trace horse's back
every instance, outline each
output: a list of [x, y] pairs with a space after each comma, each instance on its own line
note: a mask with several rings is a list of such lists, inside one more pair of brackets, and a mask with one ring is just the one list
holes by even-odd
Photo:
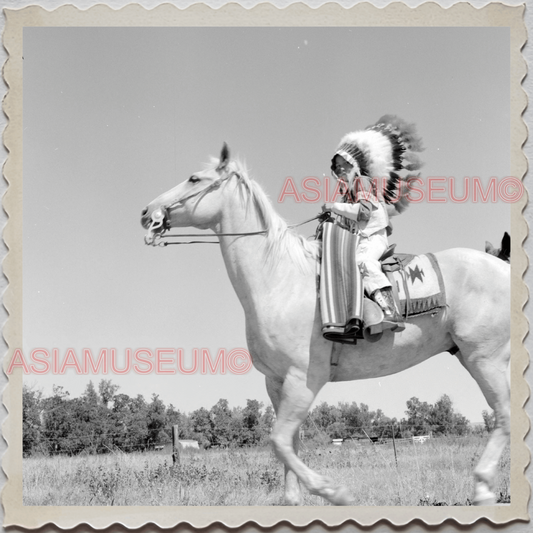
[[483, 337], [488, 338], [510, 338], [510, 265], [504, 261], [486, 253], [469, 249], [457, 248], [443, 251], [435, 254], [440, 267], [444, 283], [448, 308], [447, 319], [450, 331], [456, 338], [477, 342]]
[[499, 293], [510, 295], [510, 264], [492, 255], [475, 250], [464, 248], [454, 248], [438, 252], [434, 254], [440, 266], [445, 286], [450, 289], [454, 287], [463, 290], [488, 292], [494, 294]]

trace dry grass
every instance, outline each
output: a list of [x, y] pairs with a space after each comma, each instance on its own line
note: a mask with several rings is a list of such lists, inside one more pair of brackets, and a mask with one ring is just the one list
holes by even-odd
[[[155, 453], [23, 459], [23, 505], [162, 505], [281, 505], [283, 501], [283, 469], [270, 449], [239, 449], [235, 450], [182, 451], [181, 466], [173, 468], [171, 456]], [[473, 489], [472, 472], [486, 443], [486, 439], [472, 437], [457, 439], [438, 439], [421, 444], [403, 443], [398, 445], [398, 463], [396, 467], [392, 445], [350, 445], [315, 448], [304, 446], [299, 456], [312, 468], [348, 486], [355, 498], [355, 505], [469, 505]], [[501, 459], [496, 489], [501, 502], [510, 502], [510, 454], [508, 448]], [[305, 505], [326, 505], [325, 501], [304, 491]]]

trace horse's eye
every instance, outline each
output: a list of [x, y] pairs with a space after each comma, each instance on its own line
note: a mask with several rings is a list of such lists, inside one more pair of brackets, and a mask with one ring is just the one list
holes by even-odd
[[190, 177], [188, 181], [192, 183], [196, 183], [200, 181], [200, 180], [196, 175], [195, 177], [194, 175]]

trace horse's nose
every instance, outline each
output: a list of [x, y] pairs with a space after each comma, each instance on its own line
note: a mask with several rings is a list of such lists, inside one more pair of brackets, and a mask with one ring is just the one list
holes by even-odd
[[150, 222], [150, 218], [147, 216], [148, 212], [148, 207], [147, 207], [143, 209], [141, 213], [141, 225], [145, 228], [147, 228], [149, 226]]

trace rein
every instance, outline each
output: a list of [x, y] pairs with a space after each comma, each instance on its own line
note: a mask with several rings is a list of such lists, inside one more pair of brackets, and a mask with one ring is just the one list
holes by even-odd
[[[173, 242], [163, 241], [162, 238], [176, 238], [191, 237], [210, 238], [211, 234], [164, 234], [164, 232], [155, 236], [155, 241], [152, 246], [165, 247], [169, 245], [198, 244], [220, 244], [220, 241], [197, 241]], [[266, 234], [268, 230], [260, 230], [262, 231], [237, 233], [226, 233], [216, 234], [217, 237], [232, 236], [249, 236]], [[299, 223], [288, 226], [289, 229], [293, 229], [318, 219], [323, 215], [319, 214], [309, 219]]]

